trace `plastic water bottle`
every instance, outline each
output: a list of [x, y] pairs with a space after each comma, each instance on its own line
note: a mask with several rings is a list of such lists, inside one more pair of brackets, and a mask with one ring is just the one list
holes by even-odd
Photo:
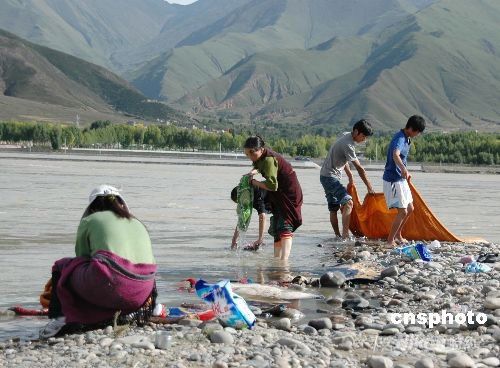
[[172, 343], [172, 337], [168, 331], [157, 331], [155, 337], [155, 347], [159, 349], [166, 349], [170, 347]]

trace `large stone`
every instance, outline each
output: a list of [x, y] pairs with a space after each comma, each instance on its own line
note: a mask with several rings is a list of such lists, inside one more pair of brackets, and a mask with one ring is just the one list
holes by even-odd
[[433, 360], [429, 357], [424, 357], [416, 362], [415, 364], [415, 368], [434, 368], [434, 364]]
[[381, 356], [371, 356], [368, 360], [367, 362], [369, 367], [372, 368], [391, 368], [393, 367], [393, 363], [391, 359], [387, 357]]
[[461, 352], [450, 352], [447, 356], [447, 360], [449, 367], [454, 368], [473, 368], [475, 365], [475, 361], [466, 354]]
[[401, 331], [397, 328], [387, 328], [383, 330], [380, 335], [385, 336], [395, 335], [396, 334], [400, 332]]
[[309, 326], [313, 327], [317, 330], [326, 329], [332, 329], [333, 325], [331, 320], [328, 318], [320, 318], [318, 319], [314, 319], [309, 321]]
[[229, 333], [225, 331], [215, 330], [217, 331], [212, 331], [209, 336], [210, 340], [212, 343], [221, 344], [225, 344], [230, 345], [234, 343], [234, 339], [232, 335]]
[[313, 327], [308, 325], [304, 327], [303, 326], [302, 331], [307, 335], [317, 335], [318, 333], [316, 329]]
[[228, 364], [226, 362], [219, 360], [213, 363], [212, 368], [228, 368]]
[[489, 367], [499, 367], [500, 365], [500, 359], [496, 357], [489, 357], [482, 360], [481, 363]]
[[496, 341], [496, 342], [500, 343], [500, 329], [498, 329], [493, 333], [493, 337]]
[[370, 306], [369, 301], [359, 296], [357, 298], [349, 299], [345, 299], [342, 303], [342, 307], [347, 309], [360, 310], [367, 308]]
[[324, 274], [320, 277], [320, 282], [321, 286], [326, 287], [337, 287], [341, 286], [345, 283], [346, 279], [345, 275], [340, 272], [336, 271], [334, 272], [328, 272]]
[[500, 309], [500, 297], [487, 297], [484, 302], [484, 306], [486, 309], [490, 309], [494, 310], [496, 309]]
[[151, 341], [147, 340], [146, 342], [146, 340], [137, 342], [131, 344], [132, 347], [139, 348], [147, 350], [155, 350], [155, 346], [154, 345]]
[[278, 340], [277, 343], [281, 345], [286, 346], [294, 350], [299, 350], [303, 352], [304, 353], [309, 354], [311, 353], [311, 349], [305, 344], [304, 343], [294, 339], [285, 337]]
[[217, 331], [222, 331], [223, 329], [223, 327], [218, 323], [207, 323], [200, 326], [198, 327], [202, 328], [202, 332], [206, 335], [210, 335], [212, 332]]
[[277, 329], [282, 330], [289, 331], [291, 327], [291, 322], [289, 318], [281, 318], [273, 323], [273, 326]]
[[387, 277], [398, 276], [399, 274], [399, 270], [397, 266], [391, 266], [389, 267], [384, 269], [381, 273], [381, 277], [383, 278]]

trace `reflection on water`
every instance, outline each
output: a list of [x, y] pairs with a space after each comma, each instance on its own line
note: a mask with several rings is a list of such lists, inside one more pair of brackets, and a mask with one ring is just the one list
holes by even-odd
[[[0, 262], [2, 273], [0, 309], [17, 304], [36, 307], [39, 293], [50, 274], [50, 268], [55, 259], [74, 254], [75, 235], [79, 220], [87, 204], [88, 193], [95, 186], [104, 183], [120, 186], [132, 212], [145, 223], [150, 232], [159, 269], [158, 284], [160, 299], [170, 305], [197, 300], [195, 295], [177, 290], [178, 282], [189, 277], [214, 281], [224, 278], [236, 280], [246, 277], [259, 282], [274, 282], [299, 274], [320, 274], [336, 262], [328, 256], [333, 237], [322, 187], [319, 182], [319, 171], [311, 169], [298, 169], [297, 173], [304, 192], [303, 225], [296, 234], [289, 263], [283, 264], [274, 260], [272, 238], [267, 234], [267, 245], [257, 252], [230, 251], [231, 239], [236, 221], [235, 207], [229, 193], [249, 167], [217, 167], [105, 162], [46, 162], [42, 160], [25, 160], [5, 159], [0, 157], [0, 248], [2, 255]], [[495, 242], [500, 242], [499, 212], [500, 184], [498, 176], [416, 173], [413, 181], [440, 219], [459, 236], [479, 236]], [[0, 323], [0, 338], [34, 323], [32, 318]], [[247, 241], [257, 238], [258, 224], [256, 215], [252, 220], [247, 236]], [[376, 188], [382, 189], [381, 172], [368, 172]], [[357, 177], [360, 193], [365, 194], [361, 181]], [[320, 242], [326, 247], [316, 247]]]

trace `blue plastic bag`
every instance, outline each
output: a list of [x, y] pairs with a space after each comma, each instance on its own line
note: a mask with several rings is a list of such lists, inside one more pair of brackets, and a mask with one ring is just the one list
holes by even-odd
[[476, 262], [470, 262], [465, 268], [465, 273], [483, 273], [491, 271], [491, 268], [488, 266], [484, 264]]
[[239, 329], [246, 328], [252, 328], [255, 323], [256, 319], [255, 315], [252, 313], [244, 299], [231, 291], [231, 285], [229, 280], [224, 280], [214, 284], [209, 284], [202, 280], [198, 280], [195, 285], [195, 289], [198, 296], [211, 306], [217, 317], [224, 325]]
[[430, 252], [427, 247], [423, 244], [419, 243], [415, 245], [412, 245], [400, 248], [397, 248], [397, 251], [413, 260], [420, 259], [424, 260], [425, 261], [430, 261], [432, 260], [432, 256]]

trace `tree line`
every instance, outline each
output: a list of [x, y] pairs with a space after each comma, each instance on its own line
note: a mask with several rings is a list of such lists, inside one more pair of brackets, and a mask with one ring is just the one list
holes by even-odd
[[[410, 160], [418, 162], [431, 162], [463, 164], [490, 165], [496, 165], [500, 164], [500, 133], [481, 133], [469, 131], [467, 132], [439, 133], [426, 133], [413, 140], [410, 150]], [[371, 159], [385, 160], [389, 144], [393, 136], [387, 135], [371, 138], [366, 143], [365, 156]]]
[[[0, 141], [12, 143], [29, 143], [35, 146], [48, 147], [57, 150], [63, 147], [71, 148], [75, 147], [86, 148], [96, 147], [105, 148], [119, 148], [128, 149], [135, 148], [180, 150], [233, 151], [241, 150], [244, 142], [251, 132], [237, 132], [233, 129], [214, 131], [199, 129], [192, 129], [171, 125], [113, 124], [109, 121], [95, 121], [87, 128], [81, 129], [74, 125], [24, 122], [0, 122]], [[440, 133], [429, 133], [416, 138], [411, 148], [410, 157], [413, 161], [487, 165], [500, 164], [500, 133], [457, 132], [448, 134]], [[275, 151], [291, 156], [302, 156], [314, 158], [325, 157], [331, 145], [337, 137], [311, 134], [291, 137], [273, 135], [267, 142]], [[369, 159], [385, 160], [387, 151], [392, 135], [385, 135], [370, 138], [360, 150]]]

